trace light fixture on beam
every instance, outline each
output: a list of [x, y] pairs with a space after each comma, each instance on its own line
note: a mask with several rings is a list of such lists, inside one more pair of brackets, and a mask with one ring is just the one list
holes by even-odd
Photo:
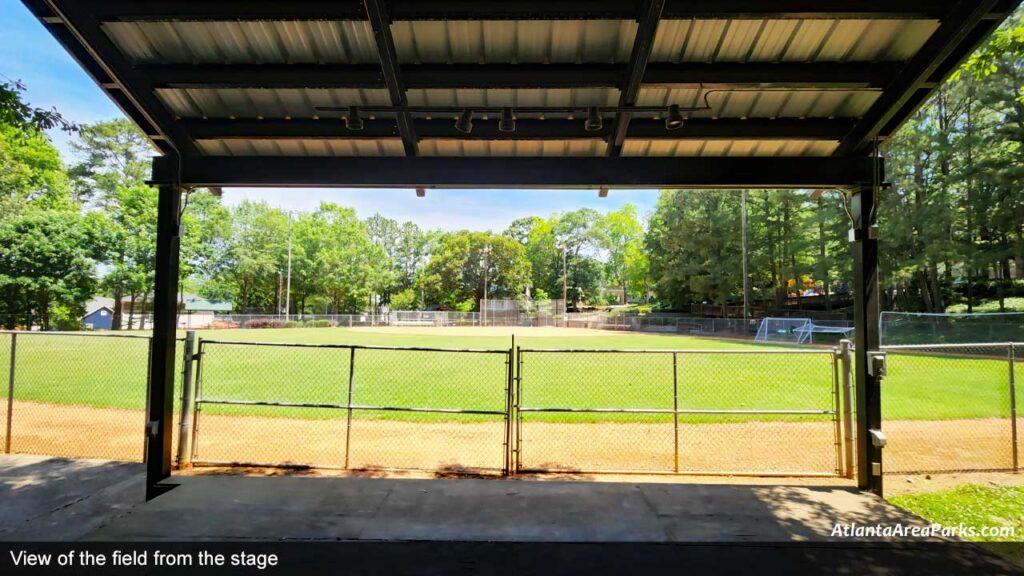
[[356, 131], [362, 130], [364, 128], [364, 124], [360, 114], [360, 110], [358, 106], [353, 106], [349, 108], [349, 114], [344, 118], [345, 124], [347, 130]]
[[426, 189], [422, 187], [418, 187], [414, 190], [416, 191], [416, 196], [420, 198], [421, 198], [425, 197], [426, 193]]
[[509, 107], [506, 107], [501, 110], [501, 114], [498, 127], [500, 132], [514, 132], [516, 129], [516, 121], [514, 116], [513, 109]]
[[680, 128], [684, 125], [684, 119], [680, 111], [679, 105], [673, 104], [668, 107], [668, 112], [665, 121], [665, 126], [666, 130], [676, 130]]
[[472, 120], [473, 118], [473, 110], [467, 109], [460, 114], [456, 120], [455, 125], [456, 130], [462, 133], [467, 134], [471, 133], [473, 128]]
[[587, 108], [587, 114], [584, 126], [586, 131], [590, 132], [599, 131], [603, 128], [603, 121], [597, 107], [592, 106]]
[[608, 194], [609, 191], [607, 187], [600, 187], [598, 193], [599, 198], [607, 198]]

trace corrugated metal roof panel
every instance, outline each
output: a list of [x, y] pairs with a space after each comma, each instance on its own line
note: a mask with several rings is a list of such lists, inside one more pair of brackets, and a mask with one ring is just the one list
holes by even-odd
[[[710, 111], [691, 112], [692, 116], [734, 118], [757, 117], [771, 118], [846, 117], [854, 118], [863, 116], [880, 95], [878, 91], [821, 90], [788, 90], [782, 89], [760, 90], [707, 90], [707, 101], [711, 107]], [[676, 89], [651, 87], [641, 89], [638, 100], [638, 106], [656, 106], [676, 104], [686, 107], [704, 106], [703, 92], [698, 88], [686, 88]]]
[[197, 89], [157, 89], [157, 95], [176, 116], [195, 118], [201, 117], [218, 118], [240, 117], [249, 118], [263, 117], [268, 118], [311, 118], [318, 115], [315, 106], [335, 106], [366, 105], [387, 106], [391, 103], [386, 89]]
[[564, 156], [604, 156], [608, 146], [602, 139], [580, 140], [546, 140], [542, 141], [520, 140], [471, 140], [425, 139], [419, 142], [419, 152], [421, 156], [488, 156], [511, 157]]
[[197, 145], [202, 153], [213, 156], [404, 156], [404, 149], [401, 139], [395, 138], [385, 139], [245, 139], [197, 140]]
[[399, 61], [403, 63], [569, 63], [587, 62], [602, 63], [628, 61], [638, 25], [636, 21], [602, 20], [521, 21], [503, 20], [484, 21], [395, 21], [391, 28]]
[[416, 106], [554, 106], [614, 106], [618, 104], [619, 90], [611, 88], [541, 89], [412, 89], [407, 92], [409, 104]]
[[101, 28], [130, 59], [141, 62], [249, 64], [270, 63], [379, 63], [376, 45], [369, 22], [360, 21], [134, 21], [130, 22], [105, 22]]
[[720, 20], [662, 20], [657, 32], [651, 58], [655, 62], [740, 62], [879, 61], [909, 60], [938, 27], [938, 20], [867, 20], [863, 19], [825, 20]]
[[627, 139], [623, 145], [622, 156], [805, 156], [830, 156], [839, 144], [835, 141], [803, 140], [651, 140]]

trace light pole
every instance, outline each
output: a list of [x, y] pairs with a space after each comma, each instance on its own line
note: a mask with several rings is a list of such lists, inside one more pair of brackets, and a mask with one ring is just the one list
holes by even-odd
[[563, 262], [563, 327], [567, 326], [568, 312], [567, 287], [567, 245], [564, 244], [558, 247], [562, 248]]
[[749, 322], [750, 318], [750, 291], [751, 287], [748, 266], [748, 225], [747, 202], [747, 191], [743, 189], [741, 198], [742, 258], [743, 290], [743, 315], [745, 324]]
[[281, 303], [282, 299], [283, 285], [283, 276], [282, 272], [279, 268], [277, 271], [278, 280], [276, 294], [276, 312], [279, 317], [282, 312]]
[[285, 305], [285, 317], [286, 323], [290, 318], [290, 296], [291, 274], [292, 250], [292, 211], [288, 211], [288, 238], [287, 261], [287, 279]]
[[484, 279], [483, 296], [481, 308], [481, 324], [486, 326], [486, 312], [487, 296], [489, 276], [489, 264], [488, 260], [489, 252], [489, 247], [485, 245], [483, 252], [483, 259], [482, 261], [484, 269]]

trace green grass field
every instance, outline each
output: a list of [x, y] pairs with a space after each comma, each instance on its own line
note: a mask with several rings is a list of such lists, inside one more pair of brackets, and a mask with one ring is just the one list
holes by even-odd
[[[1024, 486], [985, 486], [973, 484], [966, 484], [950, 490], [896, 496], [888, 498], [891, 502], [916, 514], [931, 522], [954, 528], [963, 524], [976, 530], [975, 536], [965, 535], [965, 539], [982, 543], [982, 545], [1024, 567]], [[999, 527], [1014, 527], [1013, 537], [1005, 537], [980, 534], [984, 530]]]
[[[680, 408], [709, 410], [830, 409], [833, 404], [831, 359], [825, 354], [806, 355], [680, 354], [676, 357], [677, 382], [674, 389], [672, 354], [579, 354], [571, 356], [527, 352], [522, 358], [522, 405], [532, 407], [623, 408], [672, 408], [675, 394]], [[145, 402], [146, 340], [26, 334], [18, 335], [15, 398], [19, 400], [141, 410]], [[505, 407], [506, 355], [409, 352], [359, 349], [355, 354], [354, 404], [502, 411]], [[347, 403], [350, 349], [258, 347], [209, 343], [205, 347], [202, 394], [206, 398], [336, 404]], [[883, 385], [885, 419], [943, 419], [1008, 417], [1009, 408], [1007, 363], [1003, 360], [922, 356], [891, 357], [888, 378]], [[379, 346], [507, 349], [513, 344], [509, 335], [468, 335], [464, 331], [439, 329], [433, 334], [388, 333], [334, 328], [205, 331], [198, 336], [215, 340]], [[534, 331], [516, 337], [516, 345], [525, 348], [693, 350], [780, 350], [751, 343], [673, 335], [602, 333], [595, 335], [559, 335], [558, 330]], [[313, 418], [338, 417], [338, 411], [300, 408], [206, 406], [207, 412]], [[527, 418], [560, 421], [658, 421], [671, 416], [545, 413]], [[360, 417], [471, 420], [495, 416], [457, 416], [392, 412], [360, 413]], [[0, 374], [7, 374], [10, 335], [0, 334]], [[822, 420], [821, 416], [742, 416], [747, 419]], [[736, 416], [684, 416], [685, 421], [738, 421]]]

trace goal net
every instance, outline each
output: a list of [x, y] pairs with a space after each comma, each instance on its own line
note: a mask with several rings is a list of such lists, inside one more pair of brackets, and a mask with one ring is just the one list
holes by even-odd
[[812, 332], [812, 323], [810, 318], [783, 318], [767, 317], [762, 320], [755, 337], [755, 341], [802, 344], [810, 340]]
[[1013, 342], [1024, 340], [1024, 313], [982, 313], [960, 314], [890, 312], [882, 312], [880, 320], [880, 336], [882, 345], [982, 343]]

